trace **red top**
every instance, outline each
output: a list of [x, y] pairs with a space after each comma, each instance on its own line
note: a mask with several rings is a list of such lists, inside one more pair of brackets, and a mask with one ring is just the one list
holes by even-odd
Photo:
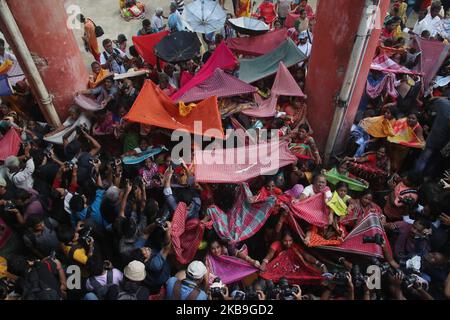
[[[281, 252], [285, 250], [282, 245], [281, 241], [276, 241], [271, 244], [270, 249], [274, 250], [275, 252], [274, 257], [272, 258], [276, 258]], [[293, 243], [291, 247], [301, 253], [302, 251], [301, 247], [298, 244], [294, 243]]]

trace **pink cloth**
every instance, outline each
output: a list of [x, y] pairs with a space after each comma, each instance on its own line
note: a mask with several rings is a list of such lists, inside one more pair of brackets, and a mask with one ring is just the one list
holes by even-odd
[[420, 60], [420, 70], [424, 75], [423, 81], [424, 83], [424, 88], [427, 89], [436, 74], [447, 56], [450, 46], [443, 43], [439, 41], [433, 40], [428, 40], [417, 37], [414, 39], [418, 42], [419, 50], [422, 52]]
[[14, 128], [11, 128], [3, 137], [0, 141], [0, 160], [3, 161], [8, 157], [11, 156], [17, 156], [17, 155], [19, 151], [21, 142], [21, 138], [18, 134]]
[[255, 93], [255, 100], [260, 107], [256, 109], [249, 109], [242, 111], [243, 114], [254, 117], [258, 117], [262, 118], [275, 116], [276, 112], [276, 108], [279, 96], [285, 96], [306, 97], [289, 71], [283, 63], [284, 62], [280, 62], [277, 73], [271, 92], [271, 97], [265, 100], [261, 97]]
[[197, 85], [183, 94], [179, 99], [180, 100], [186, 102], [199, 101], [210, 97], [211, 96], [216, 96], [219, 98], [237, 96], [244, 94], [248, 94], [256, 92], [256, 87], [250, 85], [242, 81], [218, 68], [214, 72], [210, 77], [203, 82]]
[[258, 271], [258, 269], [254, 267], [245, 261], [236, 257], [226, 255], [216, 256], [210, 255], [206, 255], [206, 261], [211, 273], [220, 278], [223, 283], [228, 285], [229, 284], [237, 282], [250, 275]]
[[226, 43], [229, 49], [237, 53], [252, 56], [258, 56], [263, 55], [270, 52], [274, 50], [286, 40], [287, 36], [287, 29], [284, 28], [277, 30], [266, 33], [262, 35], [246, 37], [232, 38], [227, 39]]
[[398, 73], [405, 74], [410, 74], [414, 75], [421, 74], [418, 72], [412, 71], [405, 67], [398, 64], [393, 60], [388, 57], [385, 53], [382, 53], [374, 59], [371, 65], [371, 70], [375, 70], [387, 73], [391, 73], [398, 74]]
[[325, 227], [328, 223], [329, 211], [328, 207], [325, 202], [325, 197], [323, 193], [320, 193], [305, 200], [292, 203], [289, 206], [292, 212], [293, 218], [297, 218], [305, 221], [313, 225], [320, 227]]
[[272, 142], [265, 144], [251, 145], [233, 149], [204, 150], [195, 152], [195, 177], [197, 182], [212, 183], [235, 183], [244, 182], [250, 179], [258, 176], [267, 174], [297, 161], [296, 156], [289, 150], [287, 142]]
[[74, 100], [76, 104], [82, 108], [83, 109], [89, 111], [98, 111], [104, 109], [101, 105], [94, 100], [84, 95], [80, 94], [81, 95], [77, 95]]
[[374, 99], [378, 97], [382, 94], [383, 90], [386, 89], [386, 92], [392, 97], [397, 97], [398, 93], [395, 87], [395, 76], [393, 73], [390, 73], [386, 74], [381, 82], [373, 86], [369, 80], [367, 81], [366, 90], [367, 95], [371, 98]]
[[171, 97], [173, 101], [178, 102], [181, 96], [183, 95], [189, 90], [200, 84], [210, 77], [214, 72], [218, 68], [225, 70], [232, 70], [238, 65], [238, 61], [231, 51], [228, 48], [223, 41], [215, 50], [214, 52], [205, 64], [201, 68], [197, 74], [185, 85], [182, 87], [173, 95]]
[[303, 185], [299, 184], [297, 184], [291, 189], [286, 191], [285, 193], [293, 198], [299, 198], [304, 189]]

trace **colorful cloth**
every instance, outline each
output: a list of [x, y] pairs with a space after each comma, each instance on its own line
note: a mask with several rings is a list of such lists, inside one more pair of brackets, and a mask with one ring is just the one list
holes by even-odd
[[163, 38], [169, 34], [168, 30], [148, 35], [140, 36], [133, 36], [132, 39], [134, 45], [136, 49], [139, 54], [144, 60], [146, 62], [155, 67], [157, 60], [157, 58], [154, 52], [154, 48]]
[[236, 18], [243, 17], [249, 17], [250, 15], [250, 10], [251, 0], [233, 0], [234, 8], [236, 10], [234, 10]]
[[7, 74], [11, 69], [14, 63], [14, 62], [8, 59], [7, 58], [0, 66], [0, 75]]
[[267, 270], [260, 275], [263, 279], [270, 280], [277, 282], [282, 278], [286, 278], [290, 283], [304, 285], [318, 285], [323, 279], [320, 272], [316, 269], [304, 264], [297, 255], [294, 249], [289, 249], [284, 251], [283, 251], [267, 265], [266, 269]]
[[[185, 117], [179, 115], [179, 111], [174, 102], [167, 96], [150, 80], [146, 80], [134, 104], [124, 119], [128, 121], [135, 122], [148, 125], [152, 125], [173, 130], [179, 129], [183, 129], [193, 133], [206, 135], [212, 137], [223, 139], [223, 132], [220, 113], [218, 109], [216, 97], [212, 97], [201, 102]], [[201, 121], [202, 127], [200, 132], [196, 132], [194, 124], [197, 121]]]
[[382, 53], [374, 59], [371, 65], [371, 70], [375, 70], [380, 71], [386, 73], [390, 73], [399, 74], [397, 73], [406, 74], [416, 75], [421, 74], [418, 72], [409, 70], [409, 69], [398, 64], [387, 56], [385, 53]]
[[249, 199], [253, 196], [247, 184], [243, 183], [239, 188], [238, 194], [235, 203], [229, 212], [225, 213], [217, 206], [210, 206], [207, 210], [207, 214], [211, 217], [215, 231], [222, 239], [232, 243], [233, 244], [243, 241], [249, 238], [259, 231], [270, 215], [270, 213], [274, 206], [276, 201], [276, 197], [270, 197], [263, 201], [255, 203], [250, 203]]
[[341, 224], [346, 225], [352, 228], [356, 226], [360, 221], [371, 213], [373, 213], [380, 217], [382, 213], [382, 209], [378, 205], [373, 202], [366, 207], [362, 207], [360, 199], [355, 199], [349, 205], [347, 211], [347, 215], [339, 220]]
[[261, 35], [246, 37], [242, 37], [230, 38], [226, 39], [226, 43], [229, 49], [236, 53], [245, 55], [250, 56], [260, 56], [268, 53], [276, 49], [280, 45], [287, 39], [287, 29], [283, 28], [278, 30], [272, 31]]
[[208, 254], [206, 257], [206, 264], [209, 268], [211, 273], [220, 278], [222, 282], [227, 285], [237, 282], [252, 274], [258, 272], [258, 269], [254, 267], [247, 262], [243, 260], [236, 257], [225, 255], [215, 256]]
[[394, 73], [383, 74], [379, 79], [374, 79], [372, 74], [369, 74], [367, 81], [366, 90], [367, 95], [371, 98], [374, 99], [378, 98], [385, 90], [391, 97], [397, 97], [398, 93], [395, 87], [395, 81], [396, 81]]
[[12, 156], [17, 156], [18, 153], [22, 142], [21, 138], [14, 128], [10, 128], [8, 132], [0, 139], [0, 161], [4, 161], [7, 157]]
[[368, 188], [369, 186], [356, 179], [354, 179], [350, 178], [347, 173], [347, 175], [340, 174], [337, 170], [337, 168], [333, 168], [325, 173], [326, 178], [329, 183], [333, 185], [335, 185], [340, 181], [344, 182], [348, 184], [350, 190], [359, 192], [364, 190]]
[[347, 213], [347, 203], [350, 198], [351, 200], [351, 197], [347, 195], [342, 199], [337, 192], [338, 191], [334, 191], [332, 199], [327, 202], [327, 205], [336, 215], [341, 217], [346, 215]]
[[312, 226], [310, 233], [308, 245], [308, 247], [332, 246], [337, 246], [343, 243], [343, 241], [338, 239], [327, 239], [323, 236], [321, 235], [319, 231], [320, 229], [316, 226]]
[[273, 3], [264, 1], [264, 2], [261, 3], [258, 8], [259, 12], [259, 16], [261, 16], [264, 18], [264, 22], [270, 25], [272, 24], [272, 23], [275, 19], [277, 15], [275, 10], [275, 6]]
[[252, 178], [272, 172], [297, 161], [297, 158], [289, 151], [287, 142], [271, 142], [229, 149], [204, 150], [196, 151], [194, 156], [195, 170], [195, 177], [197, 182], [210, 183], [238, 183], [247, 181]]
[[395, 123], [395, 119], [387, 120], [383, 115], [381, 116], [364, 118], [359, 124], [359, 128], [360, 127], [366, 132], [373, 137], [378, 138], [385, 138], [390, 136], [394, 136], [393, 126]]
[[237, 96], [245, 94], [256, 93], [256, 87], [250, 85], [240, 80], [218, 68], [214, 72], [208, 79], [192, 88], [179, 97], [179, 100], [186, 102], [198, 101], [214, 96], [218, 98]]
[[192, 261], [203, 238], [204, 229], [206, 228], [211, 229], [211, 223], [206, 224], [198, 219], [193, 219], [187, 220], [187, 208], [186, 203], [180, 202], [177, 207], [173, 215], [172, 222], [171, 235], [172, 247], [175, 252], [177, 261], [181, 264], [187, 264]]
[[147, 159], [159, 154], [164, 151], [168, 151], [168, 149], [164, 147], [158, 147], [156, 148], [150, 148], [136, 156], [126, 156], [122, 158], [122, 162], [127, 165], [132, 165], [141, 163]]
[[[413, 148], [417, 148], [422, 149], [425, 147], [425, 141], [422, 137], [418, 137], [414, 131], [414, 129], [409, 126], [407, 122], [407, 118], [403, 118], [396, 121], [393, 128], [394, 135], [387, 138], [389, 142]], [[417, 125], [420, 126], [420, 124]]]
[[240, 79], [247, 83], [251, 83], [276, 73], [281, 61], [288, 68], [306, 59], [306, 57], [291, 39], [287, 39], [279, 46], [274, 50], [262, 56], [251, 59], [240, 59], [239, 79]]

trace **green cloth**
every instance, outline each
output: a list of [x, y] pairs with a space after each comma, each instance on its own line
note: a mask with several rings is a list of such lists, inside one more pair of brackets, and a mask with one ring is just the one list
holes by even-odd
[[335, 168], [334, 168], [329, 171], [325, 173], [326, 178], [329, 183], [333, 185], [335, 185], [340, 181], [347, 183], [349, 185], [349, 189], [355, 191], [361, 192], [368, 188], [368, 186], [359, 181], [355, 179], [349, 178], [348, 176], [338, 173], [337, 169]]
[[276, 73], [280, 62], [282, 61], [284, 65], [288, 68], [306, 59], [306, 57], [289, 37], [288, 39], [274, 50], [262, 56], [251, 59], [240, 59], [239, 79], [247, 83], [251, 83]]

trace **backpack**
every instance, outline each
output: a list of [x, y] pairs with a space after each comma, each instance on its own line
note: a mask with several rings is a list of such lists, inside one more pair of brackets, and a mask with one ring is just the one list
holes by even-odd
[[104, 300], [104, 299], [108, 293], [109, 289], [113, 286], [114, 286], [113, 281], [113, 270], [107, 270], [107, 282], [105, 285], [101, 285], [96, 279], [95, 277], [89, 277], [89, 281], [91, 285], [94, 289], [94, 292], [100, 300]]
[[34, 264], [31, 269], [27, 274], [25, 278], [23, 292], [22, 296], [23, 300], [61, 300], [60, 294], [54, 289], [49, 286], [40, 279], [40, 271], [45, 271], [41, 268], [48, 268], [48, 272], [52, 273], [51, 270], [51, 266], [49, 261], [42, 261]]
[[189, 295], [187, 296], [185, 300], [187, 300], [192, 301], [197, 299], [201, 292], [199, 288], [196, 286], [192, 286], [191, 284], [184, 282], [186, 281], [181, 281], [177, 280], [174, 285], [173, 291], [173, 295], [172, 300], [182, 300], [181, 297], [181, 288], [184, 284], [185, 285], [192, 288], [193, 289]]
[[141, 288], [140, 286], [136, 292], [119, 291], [117, 298], [117, 300], [138, 300], [137, 296]]
[[97, 38], [98, 38], [104, 35], [104, 31], [102, 27], [101, 26], [97, 26], [93, 20], [89, 19], [94, 25], [95, 29], [95, 34]]

